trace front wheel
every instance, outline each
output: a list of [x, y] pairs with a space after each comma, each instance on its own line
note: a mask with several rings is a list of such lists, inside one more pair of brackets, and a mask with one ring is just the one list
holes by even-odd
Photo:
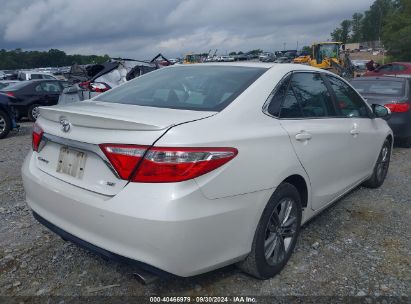
[[10, 131], [11, 129], [11, 120], [8, 114], [5, 112], [1, 110], [0, 111], [0, 139], [2, 139], [6, 137]]
[[298, 190], [292, 185], [287, 183], [282, 183], [275, 191], [264, 210], [256, 230], [250, 254], [247, 257], [244, 261], [238, 263], [238, 267], [245, 272], [259, 279], [267, 279], [273, 277], [283, 269], [290, 257], [295, 246], [300, 229], [302, 215], [301, 200]]
[[386, 138], [382, 147], [376, 163], [374, 167], [373, 173], [370, 178], [363, 183], [364, 186], [370, 188], [376, 188], [380, 187], [383, 183], [387, 175], [390, 161], [391, 151], [391, 147], [392, 147], [391, 143], [388, 138], [387, 140]]

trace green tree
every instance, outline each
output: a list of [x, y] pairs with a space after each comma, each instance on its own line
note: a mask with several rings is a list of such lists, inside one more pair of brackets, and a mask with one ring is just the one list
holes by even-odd
[[382, 37], [385, 47], [388, 51], [389, 55], [393, 56], [397, 60], [411, 61], [411, 0], [399, 0], [395, 5], [393, 9], [386, 19], [383, 30]]
[[346, 43], [347, 43], [351, 29], [351, 21], [349, 20], [343, 20], [341, 23], [341, 40], [339, 40], [345, 44]]
[[230, 56], [237, 55], [237, 53], [235, 52], [230, 52], [229, 54]]
[[309, 46], [303, 46], [301, 50], [301, 53], [304, 54], [311, 55], [312, 53], [312, 48]]
[[330, 35], [331, 35], [331, 39], [334, 41], [341, 41], [342, 39], [341, 40], [342, 34], [342, 29], [339, 27], [338, 27], [332, 31]]
[[360, 42], [361, 38], [361, 27], [362, 23], [363, 15], [362, 13], [354, 13], [352, 17], [351, 24], [351, 34], [350, 41], [353, 42]]

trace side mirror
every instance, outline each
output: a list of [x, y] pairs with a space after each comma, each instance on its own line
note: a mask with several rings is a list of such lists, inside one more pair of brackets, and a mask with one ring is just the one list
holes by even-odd
[[391, 117], [391, 110], [388, 108], [382, 105], [376, 104], [372, 104], [372, 109], [375, 116], [375, 117], [384, 119], [385, 120], [389, 120]]

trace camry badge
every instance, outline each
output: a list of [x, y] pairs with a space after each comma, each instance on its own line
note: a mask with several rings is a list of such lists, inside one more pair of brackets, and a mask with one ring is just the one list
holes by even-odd
[[61, 126], [61, 130], [66, 133], [70, 130], [71, 126], [70, 122], [66, 119], [61, 119], [60, 122]]

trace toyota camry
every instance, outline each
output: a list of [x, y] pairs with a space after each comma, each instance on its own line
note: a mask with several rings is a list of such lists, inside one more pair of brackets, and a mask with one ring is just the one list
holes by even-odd
[[64, 238], [107, 256], [118, 257], [137, 264], [143, 270], [157, 274], [170, 274], [187, 277], [235, 263], [244, 271], [260, 279], [267, 279], [280, 272], [290, 258], [302, 224], [360, 184], [373, 188], [383, 185], [388, 169], [394, 135], [384, 119], [389, 119], [390, 111], [382, 105], [370, 105], [343, 79], [329, 72], [301, 65], [261, 63], [212, 63], [167, 67], [142, 76], [87, 101], [42, 108], [32, 133], [32, 150], [25, 159], [22, 172], [27, 201], [39, 221]]

